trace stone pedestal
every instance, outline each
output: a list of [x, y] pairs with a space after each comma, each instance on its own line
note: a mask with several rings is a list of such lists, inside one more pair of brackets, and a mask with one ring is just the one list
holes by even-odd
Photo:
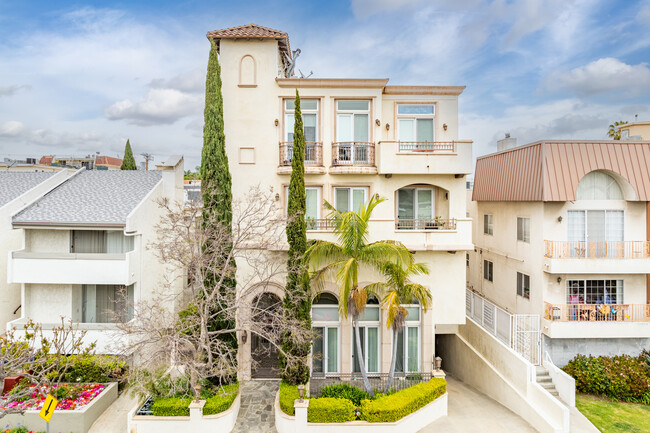
[[295, 433], [305, 433], [307, 426], [307, 415], [309, 404], [309, 400], [303, 400], [297, 399], [294, 401], [295, 415]]

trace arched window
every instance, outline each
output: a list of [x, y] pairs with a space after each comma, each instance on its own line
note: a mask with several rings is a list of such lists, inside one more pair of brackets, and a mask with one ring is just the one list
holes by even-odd
[[248, 86], [256, 86], [256, 66], [255, 61], [253, 57], [249, 55], [245, 55], [241, 60], [240, 64], [239, 79], [239, 85]]
[[616, 180], [610, 175], [601, 171], [592, 171], [584, 176], [579, 183], [577, 190], [577, 200], [623, 200], [622, 190]]
[[315, 298], [312, 304], [312, 329], [314, 333], [314, 338], [312, 348], [312, 371], [314, 375], [338, 374], [340, 366], [339, 347], [339, 335], [340, 319], [338, 309], [338, 301], [336, 297], [329, 293], [322, 293]]

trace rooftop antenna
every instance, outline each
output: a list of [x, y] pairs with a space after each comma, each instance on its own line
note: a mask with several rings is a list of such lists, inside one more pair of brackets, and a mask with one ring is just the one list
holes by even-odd
[[311, 72], [306, 76], [304, 74], [301, 70], [299, 70], [300, 76], [300, 78], [305, 79], [303, 78], [308, 78], [313, 75], [313, 71], [309, 71]]
[[298, 58], [301, 52], [299, 48], [293, 51], [292, 51], [291, 55], [285, 53], [285, 58], [287, 61], [287, 65], [285, 68], [285, 74], [286, 78], [291, 78], [294, 74], [295, 67], [297, 58]]
[[635, 114], [635, 122], [639, 121], [638, 120], [638, 114]]
[[143, 156], [145, 159], [145, 170], [148, 171], [148, 167], [149, 161], [153, 161], [154, 160], [154, 156], [152, 154], [146, 153], [142, 153], [141, 156]]

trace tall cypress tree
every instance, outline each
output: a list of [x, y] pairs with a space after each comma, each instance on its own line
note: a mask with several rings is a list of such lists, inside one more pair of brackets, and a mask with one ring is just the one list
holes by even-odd
[[[202, 183], [202, 191], [203, 207], [202, 222], [203, 228], [215, 224], [221, 227], [214, 227], [220, 233], [231, 233], [232, 227], [232, 203], [231, 178], [225, 146], [225, 139], [223, 113], [222, 83], [216, 43], [211, 41], [206, 81], [206, 87], [202, 157], [200, 171]], [[208, 272], [205, 283], [207, 288], [212, 287], [234, 296], [236, 288], [235, 274], [236, 270], [235, 263], [226, 263], [226, 258], [232, 245], [228, 242], [227, 235], [217, 252], [208, 244], [204, 247], [205, 253], [220, 255], [213, 262], [220, 266], [228, 266], [230, 277], [226, 279], [223, 285], [217, 288], [217, 279]], [[211, 329], [235, 329], [235, 321], [227, 318], [222, 320], [218, 319], [209, 325]], [[237, 338], [234, 332], [222, 334], [219, 338], [227, 343], [236, 351], [237, 345]]]
[[[295, 108], [295, 118], [292, 151], [292, 171], [290, 181], [287, 213], [290, 217], [287, 223], [286, 232], [289, 248], [287, 266], [288, 272], [285, 290], [284, 305], [286, 314], [301, 321], [308, 330], [311, 326], [311, 320], [310, 316], [311, 302], [309, 281], [303, 259], [307, 246], [305, 214], [306, 214], [306, 199], [304, 175], [305, 141], [299, 94], [296, 89]], [[286, 359], [281, 359], [281, 367], [283, 367], [283, 380], [293, 384], [300, 383], [305, 384], [309, 379], [310, 370], [308, 363], [310, 344], [297, 344], [292, 340], [291, 335], [285, 335], [282, 348], [287, 352], [302, 359], [302, 363], [290, 367], [286, 367]]]
[[132, 151], [129, 138], [127, 141], [125, 147], [123, 162], [120, 168], [122, 170], [137, 170], [137, 168]]

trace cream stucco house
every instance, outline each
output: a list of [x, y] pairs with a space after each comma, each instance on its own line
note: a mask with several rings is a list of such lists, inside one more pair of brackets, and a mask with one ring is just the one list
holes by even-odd
[[55, 187], [43, 192], [33, 203], [11, 217], [13, 231], [20, 234], [8, 255], [6, 279], [11, 286], [19, 288], [19, 302], [22, 306], [20, 317], [9, 322], [7, 328], [21, 329], [26, 320], [31, 319], [42, 324], [45, 329], [60, 322], [61, 316], [71, 320], [81, 329], [87, 330], [86, 340], [96, 342], [99, 353], [115, 353], [120, 349], [119, 341], [115, 341], [116, 329], [115, 321], [129, 321], [132, 316], [132, 306], [142, 300], [150, 300], [162, 281], [164, 273], [169, 271], [146, 246], [157, 237], [155, 227], [162, 214], [157, 202], [164, 197], [181, 204], [183, 199], [183, 157], [171, 157], [154, 171], [90, 171], [81, 169]]
[[[402, 242], [415, 253], [416, 260], [430, 264], [431, 275], [420, 279], [433, 293], [433, 308], [425, 313], [416, 305], [412, 306], [408, 324], [398, 342], [398, 370], [431, 373], [436, 334], [453, 332], [455, 325], [465, 323], [465, 252], [472, 248], [470, 219], [466, 217], [465, 176], [472, 171], [472, 141], [458, 139], [458, 98], [465, 87], [429, 86], [390, 86], [387, 79], [324, 79], [291, 77], [292, 55], [286, 33], [252, 24], [208, 33], [207, 37], [218, 44], [222, 71], [226, 145], [233, 181], [233, 198], [243, 197], [253, 185], [272, 186], [281, 208], [285, 208], [291, 168], [294, 98], [297, 89], [300, 93], [302, 113], [307, 143], [305, 177], [307, 201], [308, 238], [334, 240], [323, 204], [326, 200], [342, 210], [356, 209], [374, 193], [389, 199], [376, 208], [370, 227], [370, 240], [392, 239]], [[317, 336], [313, 346], [312, 374], [337, 376], [358, 371], [354, 359], [351, 323], [337, 313], [337, 287], [332, 283], [315, 302], [312, 312], [313, 327]], [[387, 373], [389, 368], [391, 335], [386, 329], [384, 316], [376, 303], [370, 303], [362, 319], [363, 354], [371, 374]], [[241, 378], [273, 375], [278, 359], [266, 356], [256, 358], [256, 348], [265, 343], [254, 338], [240, 339], [239, 361]], [[284, 279], [260, 289], [271, 302], [279, 302], [283, 295]], [[246, 263], [240, 263], [237, 272], [246, 273]], [[257, 361], [257, 369], [251, 369], [251, 359]], [[371, 283], [371, 276], [365, 275], [360, 279]]]
[[468, 206], [474, 221], [474, 250], [468, 256], [468, 286], [497, 305], [514, 314], [534, 314], [541, 316], [542, 350], [548, 353], [556, 365], [564, 365], [577, 354], [605, 355], [623, 353], [635, 354], [650, 344], [650, 219], [650, 141], [572, 141], [541, 141], [518, 147], [500, 149], [498, 153], [478, 157], [471, 200]]

